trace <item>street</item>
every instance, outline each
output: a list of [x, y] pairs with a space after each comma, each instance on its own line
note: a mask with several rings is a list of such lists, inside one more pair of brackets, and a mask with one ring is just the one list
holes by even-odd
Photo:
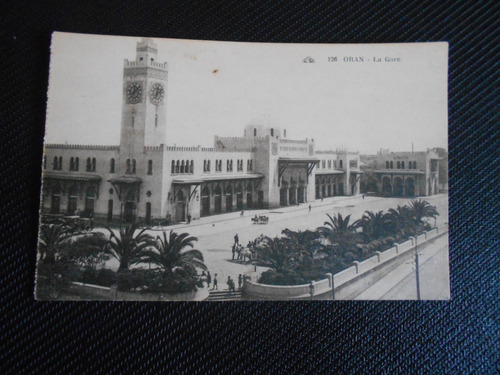
[[[173, 230], [180, 233], [185, 232], [198, 238], [196, 248], [202, 252], [207, 266], [213, 278], [217, 274], [219, 289], [227, 289], [226, 281], [229, 275], [236, 281], [239, 275], [253, 270], [253, 266], [249, 264], [242, 264], [231, 260], [232, 256], [231, 248], [234, 242], [233, 237], [238, 233], [240, 245], [246, 246], [249, 241], [253, 240], [261, 234], [272, 237], [280, 235], [282, 230], [286, 228], [293, 230], [313, 230], [322, 225], [328, 219], [326, 215], [340, 213], [345, 216], [352, 215], [351, 223], [360, 218], [366, 210], [374, 211], [385, 210], [409, 203], [411, 199], [405, 198], [357, 197], [340, 197], [326, 198], [322, 201], [311, 202], [311, 211], [309, 211], [309, 202], [296, 206], [282, 207], [269, 210], [259, 210], [245, 211], [243, 216], [238, 212], [206, 217], [194, 221], [189, 224], [181, 224], [170, 226], [166, 230]], [[448, 222], [448, 195], [441, 194], [423, 198], [436, 207], [439, 213], [436, 223], [438, 226]], [[269, 217], [269, 224], [251, 224], [251, 218], [256, 214], [263, 214]], [[118, 266], [117, 260], [111, 259], [106, 266], [116, 270]], [[152, 230], [148, 232], [155, 236], [159, 234], [161, 230]], [[261, 267], [256, 267], [259, 274], [265, 270]]]

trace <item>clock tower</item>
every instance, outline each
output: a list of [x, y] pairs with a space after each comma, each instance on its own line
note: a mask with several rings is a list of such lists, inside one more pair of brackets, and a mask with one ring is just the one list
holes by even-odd
[[143, 38], [137, 44], [135, 61], [124, 60], [123, 76], [122, 111], [121, 136], [120, 141], [120, 152], [122, 158], [140, 159], [140, 155], [144, 153], [144, 146], [158, 146], [166, 143], [166, 91], [168, 70], [167, 63], [157, 61], [157, 45], [151, 38]]

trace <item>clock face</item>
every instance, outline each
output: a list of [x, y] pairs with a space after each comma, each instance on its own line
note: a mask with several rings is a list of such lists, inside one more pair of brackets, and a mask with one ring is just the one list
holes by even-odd
[[163, 86], [159, 83], [154, 83], [151, 88], [149, 93], [151, 101], [153, 104], [158, 105], [163, 101], [164, 94], [164, 90]]
[[140, 82], [130, 82], [127, 87], [126, 93], [128, 98], [129, 102], [130, 103], [134, 104], [140, 102], [142, 99], [142, 86]]

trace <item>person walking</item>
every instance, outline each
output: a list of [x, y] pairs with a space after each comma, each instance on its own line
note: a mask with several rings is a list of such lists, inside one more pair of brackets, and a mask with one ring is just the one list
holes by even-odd
[[218, 290], [218, 284], [217, 277], [217, 273], [214, 274], [213, 285], [212, 290]]
[[308, 206], [309, 209], [309, 213], [311, 210], [311, 205], [309, 205], [309, 208]]
[[190, 224], [192, 218], [190, 214], [188, 212], [187, 217], [187, 224]]
[[241, 274], [239, 274], [238, 279], [238, 286], [240, 290], [242, 287], [242, 283], [243, 279]]
[[234, 239], [236, 245], [240, 244], [239, 243], [239, 239], [238, 234], [235, 234]]
[[206, 279], [207, 285], [207, 289], [211, 288], [210, 287], [211, 281], [211, 276], [210, 271], [207, 271], [207, 275]]
[[236, 245], [237, 244], [233, 244], [232, 249], [232, 260], [233, 260], [235, 259]]

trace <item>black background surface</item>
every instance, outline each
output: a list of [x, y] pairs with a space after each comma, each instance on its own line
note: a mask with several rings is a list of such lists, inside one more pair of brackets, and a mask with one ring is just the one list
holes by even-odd
[[[500, 1], [425, 1], [411, 2], [357, 1], [229, 2], [205, 1], [152, 2], [146, 1], [82, 1], [4, 2], [0, 5], [0, 78], [1, 174], [0, 279], [1, 299], [0, 316], [1, 352], [0, 369], [4, 373], [167, 373], [361, 373], [495, 373], [499, 370], [498, 273], [499, 255], [498, 228], [499, 50]], [[452, 297], [451, 302], [309, 302], [173, 303], [35, 302], [33, 296], [42, 148], [46, 108], [51, 31], [140, 36], [261, 42], [346, 43], [449, 41], [450, 254]]]

